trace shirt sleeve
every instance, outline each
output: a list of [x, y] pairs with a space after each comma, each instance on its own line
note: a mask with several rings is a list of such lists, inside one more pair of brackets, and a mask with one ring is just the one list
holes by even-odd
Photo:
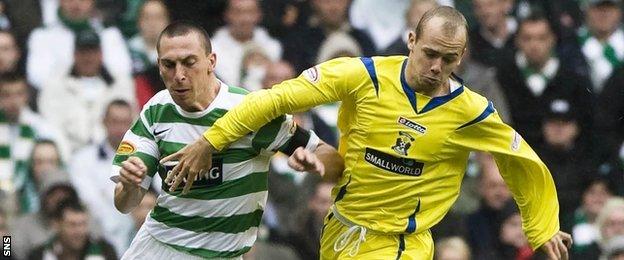
[[148, 189], [157, 170], [158, 166], [158, 159], [160, 155], [154, 136], [146, 116], [145, 109], [133, 125], [126, 133], [114, 156], [112, 170], [110, 179], [115, 183], [119, 182], [119, 172], [121, 168], [121, 163], [131, 156], [135, 156], [139, 158], [144, 162], [148, 169], [147, 174], [142, 181], [140, 185], [143, 189]]
[[216, 121], [210, 129], [204, 133], [204, 137], [218, 150], [222, 150], [226, 146], [250, 132], [256, 131], [279, 116], [288, 113], [303, 111], [320, 104], [344, 100], [355, 95], [355, 83], [364, 68], [358, 58], [339, 58], [320, 64], [305, 71], [297, 78], [285, 81], [269, 90], [261, 90], [247, 95], [243, 102], [229, 112], [223, 117]]
[[501, 175], [512, 193], [513, 197], [520, 209], [523, 228], [533, 249], [537, 249], [556, 234], [560, 229], [558, 217], [560, 212], [554, 182], [550, 173], [546, 166], [532, 149], [514, 129], [502, 122], [499, 116], [490, 105], [484, 112], [474, 120], [459, 128], [447, 141], [451, 145], [470, 150], [477, 150], [491, 153], [494, 157]]

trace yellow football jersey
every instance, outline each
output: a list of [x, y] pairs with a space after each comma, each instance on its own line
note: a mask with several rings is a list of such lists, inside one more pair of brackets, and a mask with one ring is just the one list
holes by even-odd
[[466, 88], [458, 77], [451, 78], [451, 92], [447, 95], [433, 98], [414, 92], [407, 84], [403, 74], [406, 64], [406, 56], [343, 58], [335, 59], [306, 70], [298, 78], [286, 81], [267, 90], [250, 94], [243, 103], [220, 119], [203, 136], [219, 150], [243, 135], [255, 130], [279, 115], [296, 111], [303, 111], [323, 103], [342, 101], [338, 119], [338, 126], [341, 132], [339, 151], [345, 160], [345, 171], [333, 194], [337, 211], [354, 223], [376, 231], [387, 233], [409, 233], [426, 231], [442, 219], [457, 198], [470, 151], [475, 150], [490, 152], [495, 158], [501, 173], [521, 211], [524, 229], [532, 246], [536, 248], [548, 240], [559, 230], [557, 197], [553, 180], [547, 168], [525, 141], [510, 127], [501, 121], [491, 102]]

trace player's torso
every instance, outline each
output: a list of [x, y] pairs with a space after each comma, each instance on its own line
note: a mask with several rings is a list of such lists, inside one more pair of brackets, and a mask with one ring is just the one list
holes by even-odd
[[[460, 126], [470, 120], [465, 118], [461, 103], [457, 100], [462, 98], [463, 88], [457, 88], [445, 102], [416, 94], [416, 104], [419, 114], [414, 110], [401, 82], [401, 73], [402, 62], [388, 62], [388, 69], [384, 69], [386, 64], [383, 60], [377, 64], [378, 91], [372, 91], [358, 104], [343, 108], [342, 115], [350, 114], [353, 118], [347, 119], [352, 123], [342, 137], [341, 145], [346, 145], [346, 177], [339, 183], [338, 187], [346, 186], [346, 193], [337, 204], [345, 213], [361, 212], [358, 218], [370, 220], [370, 228], [382, 231], [395, 231], [405, 223], [405, 219], [417, 210], [422, 211], [439, 203], [453, 204], [463, 172], [456, 169], [465, 167], [465, 161], [461, 157], [468, 154], [463, 151], [449, 151], [445, 141]], [[339, 193], [339, 188], [334, 192]]]

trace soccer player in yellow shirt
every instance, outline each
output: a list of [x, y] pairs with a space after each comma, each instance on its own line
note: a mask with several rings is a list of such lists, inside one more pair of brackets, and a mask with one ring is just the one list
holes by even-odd
[[432, 9], [425, 14], [414, 31], [410, 32], [408, 42], [409, 56], [340, 58], [323, 63], [305, 71], [297, 78], [278, 84], [271, 89], [250, 94], [240, 106], [230, 111], [197, 141], [178, 153], [162, 160], [178, 159], [180, 163], [165, 180], [175, 188], [184, 178], [191, 179], [204, 169], [209, 168], [211, 154], [226, 147], [233, 141], [253, 131], [283, 113], [306, 110], [319, 104], [342, 101], [338, 123], [341, 134], [338, 152], [345, 158], [345, 169], [332, 193], [335, 201], [326, 220], [321, 241], [321, 259], [433, 259], [433, 241], [429, 229], [441, 220], [457, 198], [470, 151], [477, 150], [491, 153], [495, 158], [501, 173], [521, 211], [523, 227], [533, 249], [541, 249], [552, 259], [568, 259], [568, 250], [572, 242], [570, 235], [560, 231], [558, 216], [559, 208], [554, 184], [548, 169], [524, 140], [510, 127], [502, 122], [492, 104], [485, 98], [469, 90], [452, 72], [460, 63], [466, 47], [467, 37], [467, 24], [465, 18], [453, 8], [443, 6]]

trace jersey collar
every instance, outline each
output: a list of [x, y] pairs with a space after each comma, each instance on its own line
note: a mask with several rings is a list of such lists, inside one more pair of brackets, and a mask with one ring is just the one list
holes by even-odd
[[407, 84], [405, 77], [405, 70], [407, 62], [407, 59], [405, 59], [402, 65], [400, 77], [401, 84], [404, 91], [412, 107], [417, 114], [421, 114], [429, 111], [435, 108], [444, 104], [461, 94], [464, 90], [464, 81], [459, 77], [453, 73], [451, 75], [451, 80], [458, 82], [460, 86], [454, 87], [451, 81], [451, 92], [447, 95], [435, 97], [430, 100], [421, 111], [417, 111], [416, 100], [416, 94], [414, 90]]

